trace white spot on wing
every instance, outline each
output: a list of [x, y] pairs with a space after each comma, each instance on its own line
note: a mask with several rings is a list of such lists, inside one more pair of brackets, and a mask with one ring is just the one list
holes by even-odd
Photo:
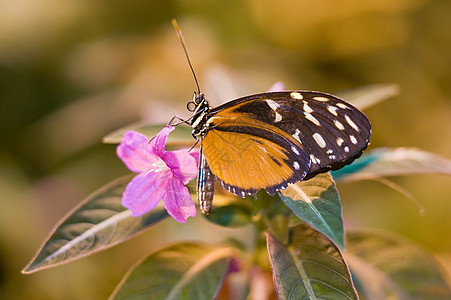
[[311, 161], [315, 164], [319, 164], [320, 162], [321, 161], [312, 154], [310, 156]]
[[350, 108], [346, 105], [342, 103], [337, 103], [337, 106], [343, 109], [347, 109]]
[[337, 140], [336, 141], [338, 146], [341, 146], [344, 142], [345, 141], [341, 138], [337, 138]]
[[317, 96], [319, 97], [313, 97], [313, 99], [318, 101], [325, 102], [329, 101], [329, 98], [323, 97]]
[[360, 132], [360, 129], [359, 128], [352, 120], [348, 115], [345, 115], [345, 118], [348, 124], [357, 131]]
[[321, 148], [325, 148], [326, 144], [326, 143], [323, 138], [319, 133], [315, 133], [314, 132], [313, 137], [315, 141]]
[[275, 118], [274, 122], [278, 122], [282, 120], [282, 116], [276, 111], [280, 106], [278, 103], [273, 100], [269, 99], [266, 100], [266, 101], [268, 105], [275, 113]]
[[335, 120], [334, 123], [336, 127], [340, 130], [344, 130], [345, 129], [342, 123], [337, 120]]
[[304, 103], [303, 110], [307, 113], [312, 113], [313, 111], [314, 110], [310, 108], [307, 103]]
[[300, 155], [300, 153], [296, 147], [292, 146], [291, 148], [294, 153], [298, 155]]
[[333, 153], [333, 149], [328, 149], [327, 152], [327, 154], [332, 154]]
[[304, 99], [303, 98], [302, 94], [298, 92], [291, 92], [290, 95], [293, 99], [300, 100]]
[[298, 142], [302, 144], [302, 142], [300, 138], [300, 133], [299, 129], [296, 129], [294, 134], [292, 135]]
[[334, 106], [328, 106], [327, 108], [329, 112], [336, 116], [338, 116], [337, 110], [338, 108]]
[[355, 137], [356, 136], [350, 135], [349, 137], [351, 141], [353, 144], [357, 144], [358, 141], [357, 140]]
[[345, 146], [344, 149], [345, 152], [349, 152], [349, 147], [347, 146]]
[[306, 118], [313, 123], [318, 126], [320, 126], [321, 125], [319, 121], [312, 115], [309, 113], [304, 113]]
[[274, 100], [268, 99], [266, 101], [268, 105], [271, 109], [275, 111], [278, 107], [279, 108], [280, 105], [276, 102]]
[[294, 161], [293, 165], [296, 170], [300, 170], [300, 166], [298, 162], [296, 161]]
[[329, 157], [328, 158], [332, 160], [336, 159], [336, 156], [334, 155], [329, 155]]

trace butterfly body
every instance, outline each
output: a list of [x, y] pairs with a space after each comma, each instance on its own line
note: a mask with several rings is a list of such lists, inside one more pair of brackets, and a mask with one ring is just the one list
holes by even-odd
[[203, 213], [210, 213], [214, 187], [213, 177], [219, 181], [223, 187], [238, 196], [254, 195], [262, 188], [272, 195], [292, 183], [310, 178], [320, 173], [338, 169], [350, 163], [359, 156], [368, 145], [371, 127], [367, 117], [357, 108], [335, 96], [326, 93], [307, 91], [283, 91], [257, 94], [236, 99], [214, 108], [210, 106], [202, 93], [195, 93], [194, 98], [189, 104], [193, 114], [191, 124], [193, 135], [201, 144], [198, 184], [198, 196]]

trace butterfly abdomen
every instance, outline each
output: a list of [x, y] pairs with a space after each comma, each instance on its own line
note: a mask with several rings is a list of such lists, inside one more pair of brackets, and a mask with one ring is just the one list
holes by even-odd
[[207, 214], [211, 213], [212, 207], [212, 203], [214, 192], [214, 176], [209, 167], [204, 155], [202, 155], [202, 150], [201, 148], [200, 155], [198, 172], [197, 191], [197, 197], [202, 213]]

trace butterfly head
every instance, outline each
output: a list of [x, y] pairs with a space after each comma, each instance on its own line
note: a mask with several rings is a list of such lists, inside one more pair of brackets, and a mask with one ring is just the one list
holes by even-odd
[[203, 93], [199, 92], [194, 92], [193, 100], [189, 101], [187, 104], [187, 109], [194, 113], [191, 120], [192, 134], [196, 139], [200, 139], [205, 134], [207, 129], [205, 124], [208, 117], [208, 113], [210, 109], [210, 106]]

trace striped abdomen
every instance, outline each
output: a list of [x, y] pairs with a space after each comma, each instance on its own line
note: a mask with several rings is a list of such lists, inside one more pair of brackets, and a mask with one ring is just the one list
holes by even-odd
[[212, 207], [212, 203], [214, 191], [214, 176], [209, 167], [201, 148], [200, 153], [198, 173], [197, 190], [197, 197], [202, 213], [207, 214], [211, 213]]

